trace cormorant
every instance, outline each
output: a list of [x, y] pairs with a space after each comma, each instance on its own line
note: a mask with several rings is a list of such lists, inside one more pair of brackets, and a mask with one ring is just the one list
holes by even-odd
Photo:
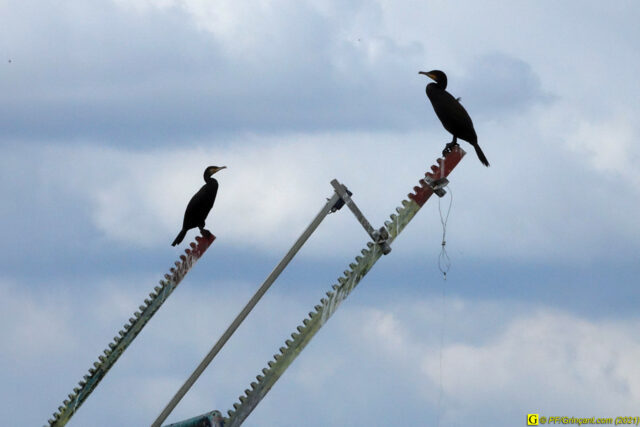
[[201, 188], [191, 199], [186, 208], [184, 218], [183, 225], [181, 230], [171, 245], [174, 246], [180, 244], [184, 238], [188, 230], [198, 227], [203, 234], [210, 233], [204, 229], [206, 219], [214, 203], [217, 194], [218, 186], [218, 181], [211, 176], [227, 166], [210, 166], [205, 169], [203, 176], [206, 183]]
[[445, 129], [453, 135], [453, 140], [447, 144], [443, 153], [444, 155], [457, 145], [457, 138], [467, 141], [475, 148], [476, 153], [482, 164], [488, 167], [489, 163], [477, 142], [477, 136], [471, 118], [463, 106], [459, 103], [459, 99], [454, 98], [450, 93], [446, 91], [447, 83], [447, 78], [445, 73], [439, 70], [434, 70], [427, 72], [420, 71], [419, 74], [423, 74], [434, 80], [436, 83], [429, 83], [426, 87], [426, 92], [427, 96], [431, 102], [436, 114], [442, 123]]

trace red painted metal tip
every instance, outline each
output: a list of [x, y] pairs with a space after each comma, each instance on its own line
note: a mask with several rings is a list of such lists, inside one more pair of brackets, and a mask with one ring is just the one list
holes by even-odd
[[426, 186], [427, 187], [414, 187], [415, 194], [412, 193], [408, 195], [409, 198], [416, 202], [419, 206], [423, 206], [426, 201], [433, 193], [430, 187]]
[[[433, 179], [445, 178], [459, 162], [466, 153], [458, 146], [442, 158], [437, 158], [437, 165], [432, 165], [430, 168], [432, 172], [425, 173], [425, 175]], [[420, 206], [423, 206], [426, 201], [433, 193], [432, 189], [427, 185], [425, 181], [421, 179], [420, 182], [420, 187], [414, 187], [414, 193], [409, 193], [408, 198], [414, 201]]]
[[216, 238], [216, 236], [209, 232], [197, 237], [198, 240], [199, 238], [199, 243], [205, 242], [209, 244], [210, 245]]

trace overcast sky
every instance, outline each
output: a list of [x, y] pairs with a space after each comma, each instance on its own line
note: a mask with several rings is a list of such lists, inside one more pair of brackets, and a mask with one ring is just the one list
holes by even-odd
[[[330, 179], [343, 181], [370, 222], [378, 228], [434, 162], [450, 138], [437, 119], [423, 91], [428, 80], [417, 72], [440, 68], [448, 74], [450, 92], [467, 107], [491, 168], [482, 166], [468, 144], [461, 142], [468, 155], [451, 176], [452, 208], [447, 230], [447, 248], [453, 264], [445, 283], [437, 267], [442, 232], [436, 198], [428, 203], [346, 302], [287, 371], [246, 422], [246, 426], [405, 425], [525, 425], [526, 414], [586, 417], [637, 416], [640, 394], [639, 280], [640, 270], [640, 84], [640, 6], [637, 1], [519, 1], [312, 1], [96, 0], [90, 2], [0, 1], [0, 330], [0, 406], [5, 425], [43, 425], [195, 234], [192, 230], [180, 249], [171, 247], [188, 200], [202, 183], [202, 172], [207, 165], [227, 165], [217, 176], [221, 187], [207, 226], [219, 238], [68, 424], [72, 426], [149, 425], [331, 194]], [[225, 413], [367, 242], [366, 234], [346, 209], [328, 218], [168, 420], [175, 422], [217, 408]]]

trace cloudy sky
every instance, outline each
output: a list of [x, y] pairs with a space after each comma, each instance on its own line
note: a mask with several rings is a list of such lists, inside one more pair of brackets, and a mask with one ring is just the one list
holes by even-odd
[[[372, 1], [97, 0], [93, 1], [7, 0], [0, 1], [0, 302], [0, 408], [6, 425], [43, 425], [183, 249], [169, 246], [180, 227], [185, 205], [200, 184], [207, 165], [228, 165], [218, 176], [220, 191], [207, 225], [219, 238], [70, 422], [71, 426], [149, 425], [331, 194], [330, 179], [344, 181], [373, 225], [379, 227], [438, 156], [448, 139], [423, 92], [427, 79], [416, 72], [438, 68], [448, 73], [450, 91], [468, 108], [491, 168], [484, 168], [471, 151], [451, 176], [452, 205], [446, 244], [453, 263], [445, 283], [437, 267], [442, 232], [436, 199], [429, 203], [279, 381], [246, 422], [247, 426], [402, 425], [524, 425], [527, 413], [589, 417], [637, 416], [640, 395], [639, 281], [640, 269], [640, 123], [640, 84], [640, 5], [635, 1], [522, 1], [518, 2]], [[177, 421], [214, 409], [227, 410], [368, 240], [348, 210], [328, 218], [168, 420]]]

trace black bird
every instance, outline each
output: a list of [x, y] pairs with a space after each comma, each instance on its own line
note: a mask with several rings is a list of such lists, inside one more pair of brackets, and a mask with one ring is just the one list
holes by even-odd
[[450, 93], [446, 91], [447, 83], [447, 78], [445, 73], [439, 70], [434, 70], [427, 72], [420, 71], [419, 74], [423, 74], [434, 80], [436, 83], [429, 83], [426, 87], [426, 92], [427, 96], [431, 102], [436, 114], [442, 123], [445, 129], [453, 135], [453, 140], [447, 144], [443, 153], [444, 155], [457, 145], [457, 138], [467, 141], [475, 148], [476, 153], [482, 164], [488, 167], [489, 163], [477, 142], [477, 136], [471, 119], [464, 107], [460, 104], [459, 99], [454, 98]]
[[184, 217], [183, 225], [181, 230], [171, 245], [174, 246], [180, 244], [184, 238], [188, 230], [198, 227], [203, 235], [210, 232], [204, 229], [206, 219], [214, 203], [217, 194], [218, 186], [218, 181], [211, 176], [227, 166], [210, 166], [205, 169], [204, 174], [205, 185], [193, 196], [187, 206]]

